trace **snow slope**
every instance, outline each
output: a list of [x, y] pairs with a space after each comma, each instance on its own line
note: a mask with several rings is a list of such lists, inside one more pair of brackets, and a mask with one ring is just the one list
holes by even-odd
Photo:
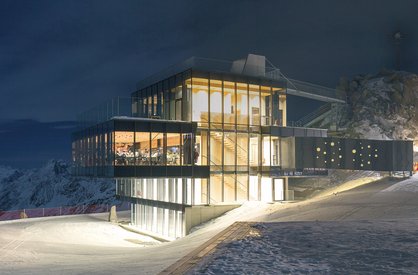
[[22, 170], [5, 167], [0, 167], [0, 209], [5, 211], [9, 210], [24, 209], [47, 207], [72, 206], [86, 204], [113, 204], [117, 203], [115, 196], [115, 186], [114, 181], [107, 179], [100, 179], [73, 177], [70, 173], [71, 166], [63, 161], [52, 160], [40, 169]]
[[409, 192], [418, 192], [418, 173], [416, 174], [415, 174], [411, 177], [394, 185], [393, 185], [382, 191], [383, 192], [394, 192], [398, 191]]
[[418, 235], [416, 229], [418, 225], [418, 193], [401, 191], [381, 192], [391, 186], [402, 185], [395, 180], [387, 178], [336, 194], [319, 196], [303, 202], [282, 205], [274, 204], [263, 214], [254, 220], [262, 222], [255, 227], [259, 232], [241, 240], [226, 243], [209, 258], [203, 266], [199, 266], [192, 274], [322, 274], [416, 274], [418, 270]]
[[[236, 274], [277, 274], [281, 271], [288, 271], [294, 274], [309, 272], [338, 274], [357, 273], [416, 273], [416, 261], [410, 258], [417, 259], [418, 193], [410, 192], [380, 192], [390, 186], [396, 184], [396, 180], [382, 179], [382, 180], [336, 194], [327, 194], [297, 203], [274, 203], [250, 202], [198, 228], [190, 235], [172, 242], [153, 244], [139, 238], [137, 246], [120, 232], [110, 238], [109, 233], [115, 230], [108, 227], [105, 214], [70, 216], [54, 218], [43, 218], [9, 222], [0, 222], [0, 268], [0, 274], [156, 274], [192, 251], [235, 221], [255, 221], [264, 223], [257, 228], [261, 233], [260, 239], [249, 239], [244, 243], [231, 243], [218, 251], [219, 261], [209, 262], [207, 271], [195, 271], [200, 273], [229, 274], [237, 270]], [[265, 222], [273, 222], [270, 228]], [[58, 237], [60, 231], [62, 240]]]

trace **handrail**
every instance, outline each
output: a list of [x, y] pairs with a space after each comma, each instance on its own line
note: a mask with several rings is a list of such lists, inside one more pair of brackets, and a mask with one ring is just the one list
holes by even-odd
[[[249, 152], [237, 143], [227, 136], [227, 137], [230, 141], [234, 143], [239, 147], [245, 152], [247, 153]], [[224, 133], [223, 129], [219, 128], [216, 127], [215, 124], [211, 124], [210, 126], [214, 128], [216, 129], [214, 130], [218, 130], [223, 132]], [[204, 123], [208, 123], [209, 125], [209, 121], [204, 119], [203, 120]], [[223, 135], [224, 137], [226, 136], [224, 135]]]
[[330, 103], [328, 103], [321, 106], [312, 112], [306, 115], [297, 121], [295, 122], [302, 126], [306, 126], [305, 125], [321, 115], [331, 110], [332, 108], [332, 104]]

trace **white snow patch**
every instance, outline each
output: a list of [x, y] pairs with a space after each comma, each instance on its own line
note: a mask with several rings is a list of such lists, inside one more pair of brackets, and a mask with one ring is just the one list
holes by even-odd
[[415, 174], [411, 177], [410, 178], [403, 181], [397, 183], [389, 187], [384, 190], [381, 191], [384, 192], [400, 192], [398, 191], [407, 192], [418, 192], [418, 173], [416, 174]]

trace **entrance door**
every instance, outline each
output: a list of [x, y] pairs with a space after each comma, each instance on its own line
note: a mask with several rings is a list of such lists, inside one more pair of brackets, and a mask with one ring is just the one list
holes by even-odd
[[284, 179], [278, 178], [279, 179], [274, 179], [274, 201], [283, 201], [284, 199]]

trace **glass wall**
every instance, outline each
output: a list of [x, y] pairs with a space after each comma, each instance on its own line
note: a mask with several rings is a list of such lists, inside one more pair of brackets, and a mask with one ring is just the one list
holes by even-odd
[[237, 174], [237, 201], [244, 201], [248, 200], [248, 192], [249, 182], [249, 178], [248, 174]]
[[192, 121], [200, 122], [199, 126], [206, 128], [208, 127], [209, 117], [209, 92], [208, 79], [198, 78], [192, 78]]
[[223, 175], [221, 174], [211, 174], [210, 177], [210, 204], [212, 204], [221, 203], [223, 200], [223, 186], [222, 188], [223, 182]]
[[224, 81], [223, 84], [223, 91], [224, 113], [224, 129], [234, 129], [236, 124], [235, 120], [236, 108], [235, 87], [235, 83], [233, 82]]
[[181, 134], [177, 133], [167, 133], [167, 155], [166, 157], [167, 165], [180, 165], [181, 138]]
[[[286, 115], [285, 101], [286, 103], [285, 87], [275, 87], [253, 78], [249, 83], [223, 80], [221, 75], [215, 77], [205, 73], [189, 71], [185, 71], [132, 94], [132, 113], [137, 116], [199, 122], [198, 126], [203, 128], [230, 129], [246, 130], [248, 125], [254, 126], [263, 125], [285, 125]], [[200, 77], [206, 74], [206, 77]]]
[[208, 165], [208, 132], [203, 130], [201, 132], [196, 134], [195, 147], [193, 154], [195, 164], [198, 165]]
[[249, 107], [250, 121], [250, 125], [260, 125], [260, 93], [259, 86], [257, 85], [251, 85], [250, 83], [249, 88]]
[[143, 202], [142, 203], [133, 205], [134, 208], [131, 215], [131, 220], [134, 221], [134, 226], [142, 230], [151, 232], [159, 234], [159, 235], [173, 239], [179, 238], [185, 236], [184, 227], [184, 212], [181, 210], [167, 208], [162, 205]]
[[134, 146], [136, 161], [136, 165], [149, 165], [150, 163], [150, 133], [148, 132], [136, 132], [135, 135], [135, 146]]
[[236, 153], [236, 134], [233, 132], [224, 132], [224, 165], [224, 170], [228, 170], [235, 171], [235, 167], [230, 167], [232, 168], [225, 167], [226, 166], [235, 166]]
[[115, 138], [114, 142], [115, 146], [115, 165], [134, 165], [135, 163], [134, 146], [134, 132], [126, 132], [118, 131], [116, 132], [115, 133]]
[[225, 174], [224, 175], [224, 201], [227, 202], [231, 202], [237, 200], [235, 199], [236, 181], [236, 176], [235, 174], [231, 174], [227, 173]]
[[271, 88], [269, 87], [264, 86], [260, 86], [260, 92], [261, 98], [260, 96], [261, 102], [261, 125], [271, 125], [271, 120], [272, 120], [271, 116], [272, 98]]
[[177, 178], [118, 178], [116, 181], [117, 185], [116, 194], [120, 196], [127, 197], [159, 201], [178, 204], [195, 205], [208, 204], [208, 188], [207, 179]]
[[250, 157], [249, 162], [250, 166], [254, 167], [258, 167], [259, 165], [259, 152], [260, 154], [259, 147], [260, 134], [250, 134], [249, 156], [249, 157]]
[[163, 165], [165, 164], [164, 151], [164, 134], [162, 133], [158, 133], [152, 132], [151, 135], [151, 165]]
[[247, 130], [249, 117], [248, 114], [248, 84], [244, 83], [236, 83], [237, 95], [237, 129], [240, 130]]
[[209, 165], [211, 166], [211, 170], [222, 170], [223, 156], [223, 148], [222, 150], [223, 143], [223, 132], [217, 132], [211, 131], [210, 134], [210, 161]]
[[237, 163], [237, 170], [242, 171], [248, 171], [248, 133], [237, 133], [236, 147]]
[[223, 126], [221, 124], [222, 122], [222, 106], [223, 102], [222, 97], [222, 81], [216, 80], [210, 80], [210, 123], [211, 123], [210, 127], [212, 128], [219, 129]]
[[270, 135], [263, 135], [262, 150], [262, 166], [270, 166], [271, 162], [270, 157], [271, 159], [271, 154], [270, 139]]

